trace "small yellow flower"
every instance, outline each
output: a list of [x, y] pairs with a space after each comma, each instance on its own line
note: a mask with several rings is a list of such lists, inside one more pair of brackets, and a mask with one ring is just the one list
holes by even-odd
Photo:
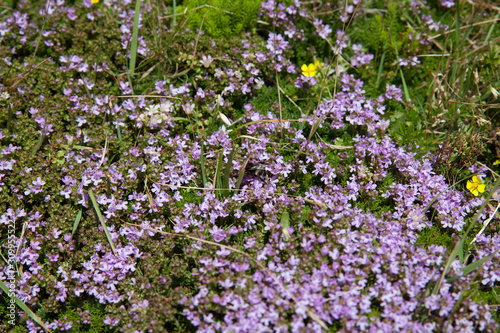
[[485, 191], [485, 184], [482, 184], [480, 178], [476, 176], [473, 176], [472, 181], [467, 181], [467, 185], [466, 186], [469, 191], [476, 196], [477, 196]]
[[99, 0], [91, 0], [92, 2], [92, 3], [96, 4], [99, 3]]
[[304, 65], [301, 66], [302, 74], [305, 76], [310, 77], [314, 77], [318, 71], [318, 67], [313, 64], [309, 64], [308, 66], [304, 64]]
[[322, 67], [322, 65], [320, 61], [318, 60], [317, 59], [314, 63], [314, 67], [315, 65], [318, 69]]

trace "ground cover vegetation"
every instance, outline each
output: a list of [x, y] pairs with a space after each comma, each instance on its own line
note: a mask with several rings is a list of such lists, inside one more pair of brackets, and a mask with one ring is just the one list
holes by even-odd
[[31, 1], [4, 1], [0, 9], [0, 223], [1, 227], [0, 294], [0, 327], [3, 332], [489, 332], [498, 331], [500, 292], [499, 178], [500, 152], [500, 25], [500, 8], [487, 1], [421, 1], [179, 0]]

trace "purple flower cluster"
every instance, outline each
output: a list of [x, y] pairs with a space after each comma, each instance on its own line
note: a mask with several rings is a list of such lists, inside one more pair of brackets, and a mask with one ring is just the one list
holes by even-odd
[[375, 57], [371, 54], [367, 54], [367, 53], [362, 51], [362, 46], [358, 44], [355, 44], [351, 47], [354, 52], [354, 56], [350, 58], [351, 64], [352, 66], [356, 67], [361, 65], [365, 65], [369, 64], [371, 60]]
[[[446, 260], [445, 247], [433, 245], [426, 249], [417, 246], [418, 232], [438, 221], [445, 228], [452, 228], [460, 233], [465, 223], [465, 217], [481, 203], [477, 200], [470, 200], [461, 193], [450, 189], [442, 176], [433, 174], [430, 159], [415, 160], [415, 154], [397, 146], [389, 137], [358, 137], [354, 139], [355, 163], [332, 168], [325, 160], [329, 146], [309, 142], [299, 133], [287, 127], [288, 136], [293, 137], [307, 155], [305, 159], [292, 164], [291, 173], [304, 172], [314, 174], [323, 185], [310, 187], [303, 198], [290, 196], [284, 180], [289, 175], [278, 171], [283, 168], [281, 156], [267, 156], [263, 151], [266, 141], [262, 136], [258, 143], [248, 143], [257, 161], [270, 160], [269, 170], [274, 170], [268, 181], [254, 180], [243, 187], [243, 192], [234, 195], [233, 199], [240, 203], [254, 202], [262, 213], [249, 215], [237, 210], [235, 216], [245, 221], [245, 229], [261, 223], [270, 234], [268, 243], [258, 248], [252, 243], [245, 247], [265, 268], [258, 267], [248, 276], [252, 261], [239, 257], [222, 247], [218, 257], [205, 256], [196, 275], [205, 283], [194, 298], [184, 298], [186, 316], [202, 331], [232, 330], [241, 332], [268, 331], [322, 331], [321, 326], [307, 315], [310, 308], [322, 321], [329, 324], [340, 323], [341, 331], [365, 330], [369, 328], [385, 332], [406, 331], [426, 332], [438, 329], [438, 322], [454, 331], [466, 330], [476, 326], [481, 332], [496, 326], [488, 313], [488, 307], [466, 300], [461, 305], [468, 316], [455, 319], [450, 316], [471, 278], [465, 276], [460, 284], [443, 284], [436, 295], [428, 295], [430, 286], [436, 284], [442, 270], [442, 263]], [[390, 199], [395, 203], [393, 210], [378, 217], [357, 207], [358, 200], [365, 195], [375, 200], [378, 196]], [[299, 221], [308, 203], [313, 203], [307, 222], [299, 223], [286, 231], [293, 239], [287, 242], [278, 219], [283, 211], [291, 210], [294, 217]], [[364, 120], [356, 117], [356, 110], [346, 106], [339, 119], [361, 125], [373, 124], [379, 119], [378, 114], [369, 112], [372, 108], [364, 108], [368, 115]], [[264, 124], [247, 128], [251, 134], [261, 130], [267, 137], [279, 129], [276, 125]], [[404, 180], [394, 182], [383, 190], [381, 181], [395, 172], [404, 175]], [[438, 211], [433, 220], [429, 220], [423, 208], [436, 198], [433, 207]], [[334, 180], [341, 174], [350, 179], [344, 187]], [[371, 107], [381, 102], [362, 99], [361, 103]], [[452, 266], [456, 275], [463, 267], [457, 260]], [[433, 314], [423, 321], [417, 314], [427, 311]], [[210, 293], [221, 286], [222, 293]], [[256, 120], [255, 116], [249, 115], [249, 120]], [[378, 315], [374, 317], [374, 306]], [[346, 76], [344, 83], [350, 82]], [[324, 101], [332, 106], [332, 101]]]
[[315, 27], [318, 34], [321, 38], [326, 40], [330, 34], [331, 34], [332, 30], [328, 24], [323, 24], [322, 20], [318, 19], [316, 19], [313, 23], [313, 24]]
[[272, 0], [266, 0], [262, 2], [260, 17], [270, 20], [277, 30], [283, 31], [287, 38], [293, 41], [301, 40], [305, 40], [304, 32], [302, 29], [298, 29], [295, 23], [298, 17], [306, 17], [307, 13], [302, 7], [302, 0], [294, 0], [293, 3], [288, 6], [283, 3]]

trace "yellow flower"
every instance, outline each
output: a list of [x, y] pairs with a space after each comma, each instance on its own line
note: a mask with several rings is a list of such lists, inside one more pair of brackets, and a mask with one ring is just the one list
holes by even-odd
[[466, 186], [469, 191], [475, 195], [473, 196], [477, 196], [480, 194], [478, 193], [483, 193], [485, 190], [485, 184], [482, 184], [480, 178], [476, 176], [473, 176], [472, 181], [467, 181], [467, 185]]
[[99, 0], [91, 0], [92, 2], [92, 3], [96, 4], [99, 3]]
[[308, 66], [304, 64], [301, 68], [302, 72], [303, 75], [309, 77], [314, 77], [318, 71], [318, 67], [313, 64], [309, 64]]
[[318, 67], [316, 68], [321, 68], [322, 65], [320, 61], [318, 60], [317, 59], [314, 63], [314, 66]]

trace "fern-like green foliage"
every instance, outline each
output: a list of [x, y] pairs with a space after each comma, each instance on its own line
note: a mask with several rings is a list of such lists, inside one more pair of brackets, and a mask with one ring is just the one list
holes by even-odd
[[92, 302], [85, 302], [82, 308], [84, 311], [88, 311], [90, 319], [88, 323], [84, 324], [80, 321], [81, 317], [74, 308], [68, 307], [64, 312], [59, 314], [58, 319], [62, 321], [71, 321], [73, 324], [71, 332], [88, 332], [92, 333], [105, 332], [112, 332], [116, 330], [111, 328], [105, 331], [105, 325], [103, 322], [105, 315], [103, 307], [101, 305], [91, 301]]
[[370, 45], [376, 53], [382, 53], [386, 44], [388, 41], [389, 37], [387, 29], [385, 26], [384, 18], [380, 15], [377, 15], [371, 20], [369, 29], [370, 33], [370, 39], [371, 41]]
[[401, 18], [402, 14], [400, 9], [397, 3], [391, 2], [387, 4], [387, 13], [383, 16], [379, 14], [376, 15], [369, 21], [368, 28], [370, 32], [369, 38], [365, 37], [365, 45], [369, 46], [369, 51], [379, 56], [385, 52], [385, 61], [388, 66], [395, 61], [398, 55], [404, 58], [409, 55], [413, 55], [419, 47], [419, 41], [415, 38], [411, 39], [410, 36], [413, 32], [412, 28], [408, 27]]
[[229, 38], [238, 34], [242, 31], [251, 29], [253, 25], [260, 8], [262, 0], [187, 0], [186, 3], [187, 10], [194, 10], [188, 23], [191, 29], [199, 29], [204, 16], [206, 15], [202, 30], [211, 36], [217, 38], [222, 37]]

